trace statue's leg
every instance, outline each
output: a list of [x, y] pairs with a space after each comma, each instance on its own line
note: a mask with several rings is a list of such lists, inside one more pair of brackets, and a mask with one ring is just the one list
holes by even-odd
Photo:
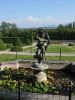
[[44, 58], [44, 48], [42, 46], [41, 53], [41, 57], [43, 61]]
[[37, 47], [36, 53], [35, 51], [36, 55], [34, 55], [34, 58], [38, 59], [38, 55], [39, 49]]
[[46, 51], [48, 46], [49, 45], [45, 46], [45, 51]]
[[42, 57], [44, 61], [45, 55], [45, 47], [43, 45], [42, 53]]

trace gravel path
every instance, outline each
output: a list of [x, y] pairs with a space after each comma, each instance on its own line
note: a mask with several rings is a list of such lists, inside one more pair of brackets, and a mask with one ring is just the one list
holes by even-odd
[[[36, 53], [28, 52], [17, 52], [18, 55], [34, 55]], [[49, 56], [60, 56], [60, 53], [47, 53], [44, 55]], [[61, 56], [75, 56], [75, 53], [61, 53]], [[16, 54], [16, 52], [12, 52], [4, 51], [0, 51], [0, 54]]]

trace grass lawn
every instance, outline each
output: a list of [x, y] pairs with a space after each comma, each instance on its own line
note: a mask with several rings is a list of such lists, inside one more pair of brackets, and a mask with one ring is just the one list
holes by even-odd
[[71, 46], [60, 44], [52, 44], [48, 47], [47, 52], [51, 52], [54, 53], [52, 52], [56, 53], [60, 52], [60, 48], [61, 50], [61, 52], [64, 53], [70, 53], [68, 52], [72, 53], [70, 52], [75, 52], [75, 46]]
[[[1, 55], [0, 56], [0, 61], [12, 61], [18, 59], [31, 60], [35, 59], [32, 57], [34, 56], [28, 56], [30, 55], [26, 56], [28, 55], [24, 56], [26, 55], [18, 55], [16, 59], [16, 55], [13, 55], [3, 54]], [[46, 56], [46, 60], [56, 60], [69, 61], [75, 61], [75, 57], [74, 56], [72, 57], [73, 56], [69, 57], [71, 56], [65, 57], [67, 56], [63, 56], [62, 55], [61, 60], [59, 56]]]
[[[48, 47], [47, 52], [50, 53], [59, 53], [60, 51], [60, 47], [61, 49], [61, 53], [74, 53], [75, 51], [75, 46], [70, 46], [63, 44], [52, 44]], [[0, 57], [0, 61], [10, 61], [14, 60], [19, 59], [31, 60], [34, 59], [33, 56], [29, 56], [25, 55], [27, 56], [23, 55], [17, 55], [17, 58], [16, 55], [9, 54], [11, 55], [5, 54], [1, 54]], [[58, 57], [56, 56], [47, 56], [47, 58], [46, 56], [47, 60], [57, 60], [70, 61], [75, 61], [75, 57], [73, 56], [74, 57], [70, 56], [72, 57], [68, 56], [69, 57], [65, 56], [66, 57], [62, 56], [61, 59], [60, 59], [59, 55]], [[31, 53], [36, 51], [36, 46], [31, 46], [33, 47], [24, 48], [23, 51], [27, 52], [31, 52]]]
[[[75, 46], [71, 46], [60, 44], [51, 44], [47, 49], [47, 51], [45, 52], [52, 53], [59, 53], [60, 51], [61, 48], [61, 52], [64, 53], [70, 53], [75, 52]], [[34, 45], [33, 47], [25, 48], [24, 47], [23, 51], [28, 52], [35, 52], [36, 51], [36, 47]]]
[[33, 47], [23, 48], [23, 52], [33, 52], [36, 47], [35, 46], [31, 46]]
[[9, 54], [11, 55], [7, 54], [3, 54], [1, 55], [0, 56], [0, 61], [11, 61], [19, 59], [23, 59], [28, 60], [33, 59], [33, 56], [29, 56], [28, 54], [28, 56], [26, 55], [27, 56], [23, 55], [17, 55], [17, 58], [16, 55]]
[[69, 57], [65, 56], [62, 56], [61, 58], [58, 56], [46, 56], [46, 59], [49, 60], [62, 61], [74, 61], [75, 63], [75, 57], [73, 56], [74, 57], [71, 56], [67, 56]]

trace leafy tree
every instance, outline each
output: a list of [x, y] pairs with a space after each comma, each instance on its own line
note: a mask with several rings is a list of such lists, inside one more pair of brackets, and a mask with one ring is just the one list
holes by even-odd
[[71, 29], [72, 29], [72, 23], [70, 23], [65, 26], [65, 27]]
[[9, 35], [9, 27], [8, 22], [7, 24], [4, 20], [4, 22], [2, 22], [0, 27], [3, 34], [3, 36], [7, 36], [8, 33]]
[[11, 24], [10, 23], [10, 28], [11, 26], [10, 31], [10, 32], [9, 36], [14, 37], [14, 36], [18, 36], [19, 30], [16, 25], [15, 23]]
[[59, 26], [58, 24], [58, 29], [63, 29], [64, 27], [61, 23]]
[[75, 22], [73, 22], [73, 29], [75, 29]]
[[69, 29], [72, 29], [72, 23], [69, 23]]
[[2, 32], [4, 37], [15, 36], [18, 34], [18, 29], [15, 23], [11, 24], [12, 23], [8, 23], [4, 21], [1, 23], [0, 29]]

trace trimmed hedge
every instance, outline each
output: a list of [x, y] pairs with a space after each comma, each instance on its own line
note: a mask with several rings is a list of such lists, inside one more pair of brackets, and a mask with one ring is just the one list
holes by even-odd
[[74, 43], [69, 43], [68, 46], [74, 46]]
[[15, 46], [11, 47], [11, 51], [20, 51], [18, 52], [22, 51], [22, 47], [18, 46], [13, 47]]
[[8, 49], [7, 48], [4, 42], [0, 39], [0, 51], [4, 50]]
[[25, 44], [27, 45], [31, 45], [32, 44], [31, 40], [27, 38]]
[[7, 44], [6, 47], [8, 48], [12, 48], [13, 46], [13, 44]]
[[13, 46], [18, 46], [22, 47], [23, 45], [23, 44], [19, 38], [15, 38], [15, 41], [13, 42]]

